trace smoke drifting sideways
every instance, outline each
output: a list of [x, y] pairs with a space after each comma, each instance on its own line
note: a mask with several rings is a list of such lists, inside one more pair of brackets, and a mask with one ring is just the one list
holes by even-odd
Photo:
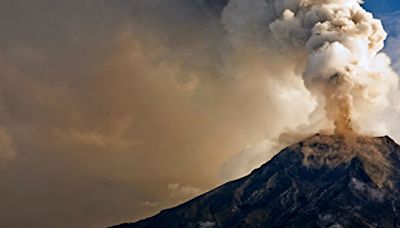
[[[289, 127], [305, 122], [314, 105], [312, 99], [304, 99], [303, 95], [308, 93], [291, 69], [283, 69], [281, 62], [264, 64], [264, 56], [255, 49], [237, 50], [229, 44], [219, 14], [223, 7], [202, 1], [172, 0], [144, 0], [122, 1], [74, 0], [68, 1], [39, 0], [35, 1], [13, 0], [0, 2], [0, 177], [2, 184], [0, 199], [5, 206], [0, 209], [0, 224], [7, 227], [101, 227], [147, 217], [161, 209], [175, 205], [219, 184], [232, 176], [232, 171], [222, 180], [218, 175], [224, 163], [246, 146], [274, 137]], [[255, 155], [245, 156], [237, 169], [241, 175], [268, 159], [268, 153], [261, 151]], [[271, 76], [283, 71], [289, 76], [283, 80]]]

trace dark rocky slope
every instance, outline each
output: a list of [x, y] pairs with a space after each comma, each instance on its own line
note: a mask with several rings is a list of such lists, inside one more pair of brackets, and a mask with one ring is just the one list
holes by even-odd
[[156, 216], [134, 223], [115, 226], [120, 228], [127, 227], [400, 227], [400, 168], [400, 146], [388, 137], [374, 138], [359, 137], [348, 140], [338, 136], [325, 136], [317, 135], [285, 149], [263, 166], [255, 170], [248, 176], [226, 184], [177, 207], [163, 211]]

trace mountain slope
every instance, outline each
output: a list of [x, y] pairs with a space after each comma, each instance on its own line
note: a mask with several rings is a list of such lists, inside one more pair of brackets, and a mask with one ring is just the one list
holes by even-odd
[[400, 207], [400, 146], [388, 137], [375, 138], [359, 137], [349, 139], [337, 136], [328, 136], [316, 135], [283, 150], [270, 161], [244, 178], [231, 182], [172, 209], [165, 210], [153, 217], [131, 224], [123, 224], [115, 227], [400, 227], [400, 215], [398, 211]]

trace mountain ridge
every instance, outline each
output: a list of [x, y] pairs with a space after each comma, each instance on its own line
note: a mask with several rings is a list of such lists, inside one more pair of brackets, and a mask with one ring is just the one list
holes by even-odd
[[[400, 147], [388, 136], [375, 138], [365, 137], [358, 137], [350, 140], [340, 136], [326, 136], [318, 134], [286, 148], [269, 161], [246, 176], [227, 183], [174, 208], [164, 210], [152, 217], [133, 223], [122, 224], [114, 227], [268, 227], [368, 227], [400, 227], [398, 208], [400, 209]], [[376, 159], [376, 150], [383, 155], [384, 160], [380, 161]], [[369, 154], [362, 157], [362, 153]], [[376, 177], [370, 175], [378, 173]]]

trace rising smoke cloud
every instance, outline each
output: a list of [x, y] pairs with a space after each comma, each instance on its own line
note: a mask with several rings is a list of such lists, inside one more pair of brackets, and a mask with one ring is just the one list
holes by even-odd
[[[260, 165], [271, 156], [271, 152], [266, 156], [263, 151], [277, 151], [282, 148], [317, 132], [332, 134], [356, 134], [377, 136], [382, 135], [389, 135], [397, 140], [400, 139], [399, 123], [400, 107], [398, 101], [400, 97], [398, 75], [392, 70], [390, 57], [379, 51], [383, 48], [386, 34], [380, 21], [374, 18], [372, 14], [362, 9], [360, 1], [322, 0], [305, 0], [269, 1], [257, 0], [249, 1], [231, 0], [225, 8], [222, 15], [222, 21], [227, 32], [226, 38], [234, 51], [240, 55], [251, 52], [265, 68], [261, 75], [275, 81], [275, 85], [281, 88], [280, 94], [292, 94], [291, 99], [300, 99], [295, 102], [298, 111], [289, 114], [293, 117], [302, 114], [307, 118], [294, 118], [295, 122], [287, 127], [276, 129], [275, 134], [267, 136], [265, 141], [245, 149], [222, 167], [221, 175], [227, 179], [233, 179], [251, 171], [255, 165]], [[270, 99], [280, 102], [279, 107], [294, 105], [284, 100], [280, 100], [279, 95], [272, 93]], [[255, 76], [251, 72], [245, 75]], [[246, 64], [245, 60], [238, 65]]]
[[[302, 82], [317, 102], [314, 112], [310, 117], [311, 126], [317, 126], [317, 129], [339, 133], [355, 131], [359, 133], [378, 134], [389, 134], [394, 133], [392, 119], [387, 117], [392, 113], [399, 114], [398, 97], [398, 77], [390, 67], [390, 59], [379, 51], [383, 48], [386, 34], [380, 21], [373, 18], [372, 14], [364, 10], [360, 5], [361, 1], [355, 0], [346, 1], [340, 0], [298, 0], [276, 1], [272, 0], [264, 1], [260, 0], [248, 1], [232, 0], [225, 9], [223, 19], [229, 34], [232, 43], [238, 47], [245, 43], [253, 42], [257, 46], [262, 48], [279, 50], [279, 55], [289, 56], [282, 59], [286, 64], [284, 68], [290, 68], [293, 64], [297, 69], [296, 75], [302, 78]], [[289, 77], [282, 73], [279, 77]]]
[[[288, 27], [287, 31], [278, 29], [286, 23], [302, 25], [305, 20], [301, 13], [311, 12], [312, 5], [299, 6], [299, 1], [243, 1], [231, 0], [220, 15], [227, 1], [145, 0], [70, 0], [0, 1], [0, 178], [2, 182], [0, 198], [4, 206], [0, 212], [0, 224], [11, 227], [23, 227], [35, 225], [42, 227], [99, 227], [146, 217], [163, 208], [174, 205], [198, 191], [176, 191], [176, 197], [170, 197], [168, 186], [182, 186], [186, 189], [210, 189], [228, 179], [241, 176], [263, 163], [285, 146], [323, 129], [333, 130], [334, 118], [328, 117], [323, 87], [329, 88], [324, 77], [331, 77], [330, 73], [326, 75], [305, 74], [325, 70], [329, 67], [320, 68], [322, 55], [335, 69], [348, 64], [344, 57], [337, 58], [335, 52], [348, 53], [351, 60], [355, 52], [340, 40], [336, 44], [310, 49], [305, 44], [311, 37], [311, 31], [304, 33], [309, 27]], [[352, 127], [359, 131], [390, 135], [400, 140], [398, 128], [398, 109], [394, 102], [397, 97], [397, 79], [389, 67], [390, 61], [384, 54], [369, 53], [363, 62], [368, 67], [352, 67], [369, 74], [356, 74], [357, 81], [350, 76]], [[322, 88], [313, 85], [319, 77]], [[311, 3], [322, 6], [328, 5], [321, 1]], [[299, 37], [295, 34], [309, 34], [305, 37]]]

